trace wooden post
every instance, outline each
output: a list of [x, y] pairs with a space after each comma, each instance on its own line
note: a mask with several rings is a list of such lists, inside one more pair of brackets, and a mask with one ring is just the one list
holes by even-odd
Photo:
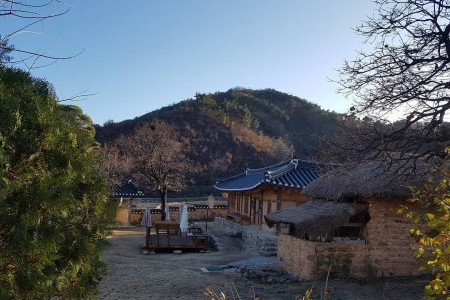
[[129, 199], [128, 214], [128, 225], [131, 225], [132, 209], [132, 205], [133, 199], [131, 196]]
[[260, 227], [262, 230], [263, 220], [263, 205], [264, 207], [263, 202], [264, 198], [263, 197], [263, 189], [261, 189], [261, 199], [259, 204], [260, 212]]

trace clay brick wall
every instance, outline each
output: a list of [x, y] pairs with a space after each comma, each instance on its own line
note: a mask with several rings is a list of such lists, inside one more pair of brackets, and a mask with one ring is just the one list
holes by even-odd
[[412, 223], [405, 217], [396, 213], [401, 207], [401, 201], [376, 198], [368, 198], [370, 219], [366, 227], [366, 244], [334, 243], [313, 242], [286, 235], [279, 235], [277, 250], [277, 255], [283, 268], [301, 279], [312, 279], [316, 276], [326, 274], [331, 260], [333, 264], [331, 273], [334, 278], [345, 277], [363, 278], [419, 275], [418, 263], [414, 256], [414, 252], [412, 248], [414, 241], [409, 234], [409, 229], [413, 227]]
[[117, 225], [127, 225], [128, 223], [128, 207], [118, 206], [116, 210], [116, 216], [115, 220]]
[[409, 231], [412, 227], [412, 222], [396, 212], [401, 208], [401, 202], [397, 200], [382, 199], [378, 198], [368, 198], [369, 206], [369, 213], [371, 217], [371, 221], [366, 225], [366, 237], [368, 246], [370, 266], [376, 277], [391, 276], [401, 276], [418, 275], [418, 263], [414, 256], [414, 251], [412, 248], [414, 241], [409, 234]]

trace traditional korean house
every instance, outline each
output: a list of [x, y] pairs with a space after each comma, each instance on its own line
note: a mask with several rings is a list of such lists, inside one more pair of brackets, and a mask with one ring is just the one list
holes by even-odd
[[121, 200], [119, 201], [123, 202], [123, 198], [128, 198], [143, 197], [144, 193], [137, 188], [134, 183], [130, 180], [127, 181], [127, 182], [121, 185], [118, 184], [114, 185], [114, 191], [112, 196], [115, 198], [120, 198]]
[[383, 162], [368, 162], [356, 165], [341, 166], [325, 174], [307, 186], [302, 193], [312, 196], [313, 200], [294, 208], [285, 209], [266, 215], [267, 225], [286, 224], [290, 230], [278, 236], [277, 254], [284, 269], [302, 279], [312, 279], [321, 274], [326, 274], [331, 265], [331, 277], [351, 277], [367, 279], [375, 277], [419, 275], [419, 271], [412, 247], [414, 242], [408, 231], [414, 226], [411, 221], [397, 211], [405, 204], [412, 210], [420, 212], [421, 208], [407, 201], [411, 196], [411, 187], [420, 187], [432, 172], [425, 166], [417, 167], [414, 175], [407, 176], [390, 170]]
[[[115, 184], [113, 193], [111, 197], [115, 202], [117, 206], [116, 217], [116, 222], [123, 225], [127, 225], [131, 224], [131, 215], [133, 204], [133, 198], [139, 198], [144, 196], [143, 192], [139, 190], [131, 180], [128, 180], [127, 182], [121, 185]], [[126, 199], [126, 201], [123, 200]]]
[[296, 159], [293, 159], [279, 164], [258, 169], [248, 169], [244, 172], [236, 176], [219, 181], [213, 186], [217, 189], [223, 192], [224, 196], [228, 199], [228, 213], [227, 218], [243, 224], [258, 224], [265, 227], [264, 216], [268, 213], [282, 209], [297, 206], [307, 201], [309, 198], [303, 195], [302, 191], [309, 183], [318, 178], [324, 169], [324, 165], [319, 165], [318, 163]]

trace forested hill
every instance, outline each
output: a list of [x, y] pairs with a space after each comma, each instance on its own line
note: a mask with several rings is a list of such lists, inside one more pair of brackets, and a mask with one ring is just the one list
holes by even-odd
[[317, 105], [297, 97], [271, 89], [255, 90], [236, 88], [225, 92], [218, 92], [210, 94], [197, 94], [195, 99], [189, 99], [181, 102], [135, 118], [117, 123], [108, 122], [101, 126], [96, 126], [97, 132], [97, 140], [102, 143], [112, 141], [122, 134], [130, 134], [136, 125], [158, 118], [175, 126], [180, 134], [184, 138], [188, 156], [197, 165], [201, 167], [194, 177], [195, 186], [211, 187], [217, 179], [222, 178], [242, 172], [246, 167], [255, 168], [278, 162], [284, 158], [289, 158], [293, 153], [297, 158], [306, 159], [314, 159], [323, 145], [322, 140], [324, 135], [333, 131], [336, 125], [336, 113], [323, 110]]

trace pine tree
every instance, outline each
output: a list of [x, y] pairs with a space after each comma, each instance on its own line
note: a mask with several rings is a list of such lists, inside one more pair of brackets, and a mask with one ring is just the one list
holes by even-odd
[[49, 299], [55, 297], [88, 299], [95, 296], [97, 283], [105, 273], [106, 267], [101, 260], [101, 254], [107, 245], [106, 238], [109, 221], [106, 202], [107, 189], [98, 169], [99, 148], [94, 139], [94, 131], [91, 121], [78, 107], [62, 105], [58, 102], [51, 85], [45, 81], [31, 77], [28, 73], [16, 69], [0, 68], [0, 299]]

